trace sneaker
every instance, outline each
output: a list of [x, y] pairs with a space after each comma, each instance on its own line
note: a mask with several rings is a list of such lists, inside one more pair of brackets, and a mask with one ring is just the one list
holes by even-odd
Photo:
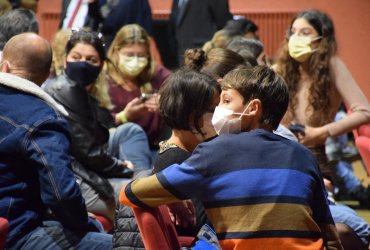
[[358, 185], [351, 191], [350, 192], [351, 197], [356, 200], [359, 201], [361, 207], [363, 207], [370, 208], [370, 194], [369, 187], [366, 188], [361, 185]]
[[341, 149], [341, 158], [345, 161], [349, 162], [353, 162], [361, 159], [360, 155], [358, 151], [355, 147], [348, 146]]

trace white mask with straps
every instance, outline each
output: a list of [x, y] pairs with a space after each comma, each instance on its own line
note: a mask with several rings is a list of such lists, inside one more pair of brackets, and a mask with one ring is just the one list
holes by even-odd
[[[249, 115], [244, 113], [248, 110], [249, 104], [244, 110], [242, 113], [237, 113], [232, 110], [218, 106], [216, 108], [213, 115], [212, 119], [212, 123], [214, 127], [216, 132], [218, 135], [225, 134], [229, 134], [231, 133], [236, 134], [241, 132], [241, 124], [242, 116], [247, 115]], [[230, 119], [229, 116], [234, 114], [239, 115], [241, 115], [237, 118], [234, 118]]]

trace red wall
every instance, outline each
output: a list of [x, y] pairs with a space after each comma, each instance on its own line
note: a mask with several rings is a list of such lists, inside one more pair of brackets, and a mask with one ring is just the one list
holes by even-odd
[[[358, 83], [370, 101], [370, 63], [367, 61], [370, 60], [370, 1], [368, 0], [278, 0], [262, 0], [258, 1], [252, 0], [229, 0], [230, 6], [232, 12], [237, 12], [261, 10], [268, 11], [286, 11], [293, 10], [297, 11], [301, 10], [314, 8], [322, 10], [329, 14], [332, 18], [334, 22], [336, 30], [336, 36], [338, 43], [339, 55], [351, 71], [354, 78]], [[154, 13], [165, 10], [169, 11], [171, 4], [171, 0], [149, 0]]]

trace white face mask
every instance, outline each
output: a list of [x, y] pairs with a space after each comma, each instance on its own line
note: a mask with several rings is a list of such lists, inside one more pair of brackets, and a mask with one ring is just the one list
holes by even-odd
[[[216, 132], [218, 135], [225, 134], [229, 134], [231, 133], [236, 134], [241, 132], [241, 119], [243, 115], [247, 115], [248, 114], [244, 114], [248, 108], [250, 106], [248, 105], [243, 112], [244, 113], [237, 113], [232, 110], [225, 108], [217, 106], [214, 112], [212, 120], [212, 123]], [[234, 114], [239, 115], [241, 115], [237, 118], [230, 119], [229, 116]]]
[[119, 54], [119, 69], [126, 75], [130, 77], [135, 77], [141, 73], [148, 64], [148, 59], [145, 57], [140, 57], [134, 56], [132, 57], [126, 56]]

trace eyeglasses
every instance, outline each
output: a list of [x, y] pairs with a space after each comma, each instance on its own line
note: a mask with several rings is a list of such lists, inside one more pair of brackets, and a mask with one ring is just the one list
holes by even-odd
[[73, 35], [80, 32], [88, 33], [92, 34], [92, 35], [97, 37], [101, 42], [103, 47], [105, 47], [105, 42], [103, 34], [99, 32], [91, 31], [84, 29], [76, 28], [72, 28], [71, 31], [71, 35], [70, 35], [68, 40], [70, 40], [72, 36]]
[[147, 58], [150, 57], [146, 54], [145, 54], [137, 53], [139, 54], [127, 52], [125, 53], [119, 53], [122, 55], [128, 57], [134, 57], [143, 58]]

